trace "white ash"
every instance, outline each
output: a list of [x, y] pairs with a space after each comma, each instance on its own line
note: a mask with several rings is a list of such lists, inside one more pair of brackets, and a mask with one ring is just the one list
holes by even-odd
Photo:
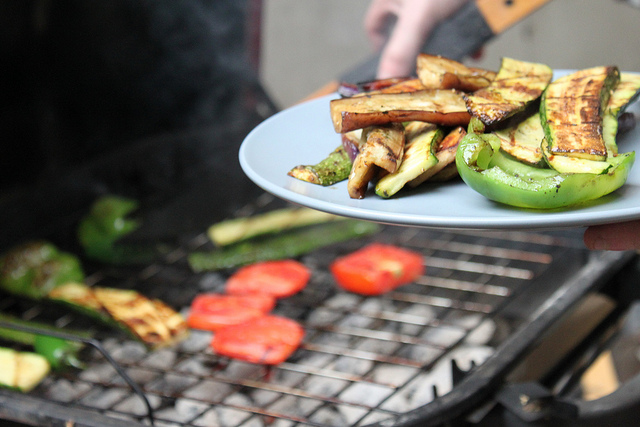
[[134, 341], [126, 341], [115, 347], [108, 350], [112, 358], [117, 361], [124, 364], [130, 364], [135, 363], [142, 358], [147, 354], [147, 349], [143, 343]]
[[391, 387], [400, 387], [420, 372], [417, 368], [384, 363], [386, 364], [378, 364], [374, 369], [371, 375], [372, 380], [378, 383], [387, 385]]
[[374, 320], [370, 317], [368, 317], [355, 313], [349, 314], [345, 316], [338, 320], [337, 325], [339, 327], [345, 327], [350, 328], [348, 327], [363, 328], [370, 328]]
[[178, 345], [178, 350], [186, 352], [199, 352], [209, 348], [211, 341], [212, 337], [212, 333], [207, 331], [191, 330], [187, 338]]
[[463, 311], [457, 310], [452, 310], [443, 318], [448, 323], [461, 327], [467, 330], [470, 330], [478, 325], [482, 321], [484, 317], [482, 314], [474, 313], [468, 313]]
[[315, 423], [321, 424], [322, 426], [339, 427], [347, 426], [351, 424], [341, 412], [332, 407], [322, 407], [317, 411], [310, 416], [309, 420]]
[[170, 370], [174, 366], [177, 356], [174, 350], [168, 349], [163, 349], [152, 352], [149, 356], [140, 363], [140, 366], [157, 369], [164, 370]]
[[352, 337], [346, 334], [342, 334], [329, 332], [322, 332], [314, 339], [314, 343], [320, 345], [326, 345], [331, 347], [352, 348]]
[[249, 393], [252, 400], [256, 406], [261, 407], [265, 407], [271, 404], [277, 400], [281, 395], [281, 393], [269, 390], [263, 389], [252, 389]]
[[356, 404], [364, 405], [370, 407], [376, 407], [385, 399], [393, 393], [393, 389], [379, 385], [363, 382], [354, 382], [347, 389], [340, 393], [339, 398], [343, 401]]
[[348, 293], [339, 293], [324, 302], [323, 306], [335, 309], [351, 309], [358, 306], [362, 302], [362, 297], [354, 294]]
[[375, 423], [380, 423], [378, 422], [393, 420], [395, 417], [386, 412], [376, 411], [371, 411], [366, 415], [358, 425], [361, 426], [368, 426]]
[[[125, 372], [131, 380], [140, 385], [146, 384], [154, 380], [162, 375], [162, 374], [156, 371], [134, 367], [125, 370]], [[113, 384], [121, 385], [125, 385], [126, 381], [119, 374], [113, 378]]]
[[395, 341], [387, 341], [375, 339], [366, 338], [358, 341], [357, 350], [362, 351], [374, 353], [380, 355], [390, 355], [396, 352], [403, 345], [399, 342]]
[[99, 409], [107, 409], [131, 394], [131, 391], [127, 389], [111, 387], [111, 388], [94, 387], [89, 393], [80, 400], [80, 404]]
[[340, 425], [340, 427], [347, 425], [354, 425], [360, 421], [364, 417], [368, 414], [369, 410], [349, 405], [337, 405], [336, 407], [342, 416], [347, 422], [347, 424]]
[[[140, 416], [147, 415], [148, 411], [146, 405], [142, 399], [136, 395], [131, 395], [130, 397], [124, 400], [113, 407], [113, 410], [126, 413]], [[147, 399], [152, 409], [156, 409], [160, 406], [161, 401], [160, 397], [155, 395], [146, 395]]]
[[264, 375], [266, 369], [263, 365], [255, 364], [234, 360], [229, 360], [228, 364], [218, 374], [222, 377], [234, 380], [242, 380], [248, 378], [256, 378]]
[[328, 353], [312, 352], [304, 352], [302, 357], [298, 358], [296, 362], [300, 365], [312, 367], [325, 367], [334, 360], [336, 356]]
[[210, 380], [205, 380], [188, 389], [184, 392], [184, 396], [190, 398], [215, 403], [220, 402], [228, 395], [234, 392], [234, 388], [230, 385], [226, 383]]
[[72, 382], [65, 379], [59, 379], [52, 385], [48, 389], [46, 393], [47, 398], [60, 402], [72, 402], [78, 400], [80, 396], [85, 394], [93, 387], [89, 384]]
[[193, 421], [193, 424], [197, 426], [216, 427], [228, 427], [237, 426], [248, 419], [251, 415], [250, 413], [232, 408], [221, 406], [215, 406], [200, 417]]
[[85, 381], [96, 383], [101, 383], [105, 384], [111, 382], [114, 376], [118, 375], [115, 369], [111, 364], [107, 362], [96, 364], [90, 366], [83, 370], [79, 374], [79, 378]]
[[422, 365], [426, 365], [432, 362], [442, 355], [443, 351], [437, 348], [423, 345], [405, 345], [398, 351], [397, 356], [405, 358], [418, 363]]
[[392, 301], [384, 298], [370, 297], [363, 300], [361, 304], [358, 307], [358, 311], [367, 315], [374, 316], [379, 313], [386, 311], [395, 311], [398, 309]]

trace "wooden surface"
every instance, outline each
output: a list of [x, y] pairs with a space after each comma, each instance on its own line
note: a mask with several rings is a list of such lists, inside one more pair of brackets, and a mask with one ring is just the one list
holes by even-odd
[[524, 18], [551, 0], [476, 0], [477, 6], [494, 34], [498, 34], [504, 31], [511, 26]]

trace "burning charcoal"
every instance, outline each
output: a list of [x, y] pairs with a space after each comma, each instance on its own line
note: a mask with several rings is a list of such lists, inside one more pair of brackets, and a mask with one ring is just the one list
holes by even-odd
[[360, 425], [366, 426], [382, 422], [382, 425], [389, 424], [387, 425], [392, 425], [392, 421], [394, 418], [387, 413], [383, 412], [376, 411], [372, 411], [363, 419]]
[[187, 376], [174, 374], [166, 374], [147, 386], [146, 389], [153, 392], [158, 392], [167, 395], [176, 395], [180, 394], [189, 387], [195, 384], [198, 380], [195, 378]]
[[117, 388], [110, 388], [94, 387], [88, 394], [81, 399], [80, 403], [86, 406], [99, 409], [107, 409], [130, 394], [129, 390]]
[[338, 293], [333, 297], [324, 302], [324, 306], [329, 307], [335, 309], [351, 309], [358, 306], [361, 303], [362, 297], [353, 294], [345, 293]]
[[63, 379], [59, 379], [50, 387], [49, 387], [46, 394], [49, 399], [61, 402], [72, 402], [78, 400], [79, 396], [83, 395], [91, 389], [91, 385], [84, 383], [76, 383]]
[[198, 284], [198, 290], [205, 292], [211, 292], [220, 293], [224, 292], [226, 278], [219, 273], [213, 272], [211, 273], [207, 273], [202, 276]]
[[339, 320], [342, 314], [338, 312], [320, 307], [312, 311], [308, 317], [306, 322], [308, 326], [315, 327], [319, 327], [328, 326], [334, 324]]
[[334, 408], [330, 407], [322, 407], [310, 417], [310, 420], [321, 425], [332, 426], [346, 426], [350, 424], [343, 414], [338, 411]]
[[331, 368], [336, 371], [348, 373], [361, 376], [366, 374], [372, 367], [374, 363], [373, 361], [361, 359], [346, 356], [342, 356], [337, 358], [335, 362], [329, 366]]
[[372, 372], [372, 378], [375, 382], [388, 385], [392, 387], [399, 387], [405, 384], [409, 379], [418, 374], [419, 370], [414, 368], [404, 366], [388, 364], [378, 364]]
[[[126, 370], [127, 375], [136, 383], [140, 385], [143, 385], [153, 381], [161, 375], [159, 372], [140, 368], [133, 367]], [[113, 382], [114, 384], [125, 385], [125, 380], [119, 375], [114, 377]]]
[[261, 365], [243, 362], [241, 361], [231, 360], [225, 368], [225, 369], [219, 372], [220, 376], [224, 377], [229, 379], [240, 380], [251, 378], [258, 378], [263, 376], [265, 372], [265, 368]]
[[154, 415], [157, 421], [156, 426], [163, 420], [171, 421], [182, 424], [186, 423], [198, 416], [208, 409], [210, 406], [203, 403], [187, 399], [177, 399], [173, 407], [165, 408], [154, 412]]
[[359, 341], [357, 349], [361, 351], [366, 351], [371, 352], [382, 355], [390, 355], [396, 352], [402, 344], [398, 342], [394, 341], [386, 341], [375, 339], [363, 339]]
[[[136, 395], [132, 395], [120, 403], [114, 406], [113, 409], [116, 411], [142, 416], [147, 415], [147, 407], [142, 399]], [[146, 394], [147, 399], [152, 408], [154, 409], [158, 408], [161, 402], [161, 398], [159, 396]]]
[[356, 382], [351, 385], [339, 395], [340, 399], [346, 402], [374, 407], [379, 404], [393, 393], [393, 389], [379, 385], [363, 382]]
[[444, 347], [451, 347], [461, 339], [463, 338], [466, 332], [459, 328], [455, 328], [441, 325], [436, 328], [428, 328], [422, 336], [427, 342]]
[[208, 349], [210, 344], [212, 335], [211, 332], [196, 330], [191, 330], [188, 337], [179, 344], [179, 350], [186, 352], [193, 353]]
[[184, 392], [185, 397], [196, 399], [208, 402], [216, 403], [221, 401], [228, 395], [234, 391], [233, 387], [226, 383], [209, 380], [205, 380]]
[[234, 426], [238, 425], [249, 418], [251, 414], [244, 411], [222, 406], [217, 406], [208, 411], [194, 421], [193, 424], [197, 426], [219, 426], [223, 427], [230, 426]]
[[110, 350], [111, 356], [117, 361], [124, 364], [130, 364], [134, 363], [146, 355], [147, 350], [144, 344], [140, 342], [130, 341], [126, 341], [121, 345]]
[[466, 336], [464, 342], [470, 345], [484, 345], [490, 342], [494, 336], [496, 332], [497, 328], [496, 323], [491, 319], [485, 319], [473, 330]]
[[276, 399], [280, 397], [280, 393], [274, 391], [262, 389], [253, 389], [250, 393], [251, 398], [255, 403], [256, 406], [260, 407], [264, 407], [268, 405], [273, 403]]
[[173, 350], [167, 349], [164, 349], [153, 352], [145, 360], [140, 363], [140, 365], [146, 367], [153, 368], [165, 371], [170, 369], [175, 363], [176, 358], [176, 354]]
[[309, 393], [315, 395], [325, 397], [334, 397], [349, 385], [348, 381], [324, 377], [322, 376], [310, 376], [305, 382], [302, 388]]
[[344, 317], [337, 323], [339, 327], [354, 328], [370, 328], [373, 321], [373, 319], [359, 314], [349, 314]]
[[81, 380], [97, 383], [109, 383], [117, 373], [113, 366], [109, 362], [106, 362], [95, 365], [92, 365], [80, 372], [79, 376]]
[[[337, 409], [342, 416], [348, 423], [342, 425], [354, 425], [366, 415], [368, 411], [365, 409], [348, 405], [336, 405]], [[362, 423], [358, 425], [363, 425]]]
[[416, 408], [432, 401], [434, 398], [432, 383], [429, 374], [420, 374], [405, 387], [393, 395], [379, 407], [384, 409], [402, 413]]
[[418, 362], [423, 365], [425, 365], [433, 361], [443, 353], [442, 350], [432, 347], [420, 345], [404, 345], [398, 352], [398, 356], [406, 358], [410, 360]]
[[198, 356], [194, 356], [179, 363], [175, 366], [176, 371], [189, 374], [201, 376], [209, 375], [211, 372], [211, 368], [203, 358]]
[[287, 395], [277, 401], [266, 409], [272, 412], [282, 414], [286, 414], [293, 417], [307, 418], [312, 413], [317, 410], [318, 407], [322, 405], [323, 402], [313, 399], [298, 397]]

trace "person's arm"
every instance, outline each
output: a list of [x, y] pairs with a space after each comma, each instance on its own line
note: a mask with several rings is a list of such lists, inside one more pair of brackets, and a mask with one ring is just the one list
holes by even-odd
[[[463, 6], [469, 0], [373, 0], [365, 16], [364, 25], [368, 37], [374, 48], [382, 53], [377, 73], [377, 78], [402, 77], [409, 75], [414, 71], [416, 58], [432, 31], [441, 21], [449, 17]], [[390, 23], [396, 19], [390, 34], [388, 32]]]
[[597, 250], [613, 250], [617, 251], [624, 250], [640, 250], [640, 220], [593, 226], [588, 227], [584, 234], [584, 243], [588, 249]]

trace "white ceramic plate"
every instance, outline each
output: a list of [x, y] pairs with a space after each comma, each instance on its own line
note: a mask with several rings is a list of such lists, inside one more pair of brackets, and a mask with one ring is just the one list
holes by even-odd
[[[351, 199], [347, 192], [346, 181], [327, 187], [304, 182], [288, 176], [287, 171], [299, 164], [317, 164], [341, 143], [340, 136], [334, 132], [329, 113], [329, 101], [338, 95], [333, 95], [307, 102], [279, 112], [256, 127], [243, 141], [239, 154], [240, 166], [251, 180], [268, 192], [296, 204], [339, 215], [378, 222], [401, 225], [458, 229], [541, 229], [578, 227], [640, 218], [640, 158], [636, 162], [626, 184], [615, 192], [592, 203], [560, 210], [546, 211], [516, 208], [490, 201], [470, 188], [460, 180], [442, 184], [424, 184], [415, 189], [404, 188], [391, 199], [383, 199], [375, 195], [371, 187], [363, 199]], [[618, 140], [619, 152], [640, 151], [640, 123], [632, 130]], [[640, 120], [640, 100], [626, 109], [636, 114], [636, 121]], [[556, 77], [569, 71], [556, 71]]]

